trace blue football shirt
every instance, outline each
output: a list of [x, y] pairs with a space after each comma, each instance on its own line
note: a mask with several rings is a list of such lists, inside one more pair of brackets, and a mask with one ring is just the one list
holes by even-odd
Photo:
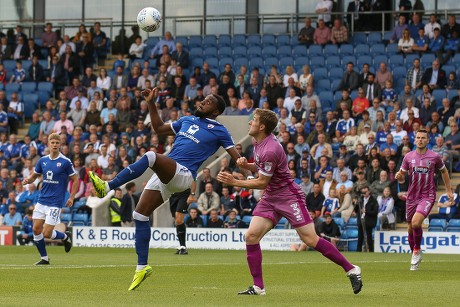
[[51, 159], [49, 155], [40, 158], [35, 167], [34, 173], [43, 174], [43, 180], [38, 201], [41, 205], [46, 205], [46, 206], [62, 208], [64, 205], [65, 196], [69, 179], [69, 176], [76, 174], [75, 170], [70, 159], [69, 159], [60, 153], [56, 159]]
[[196, 175], [198, 169], [205, 160], [216, 152], [220, 146], [226, 149], [233, 147], [234, 143], [231, 136], [226, 128], [221, 124], [214, 120], [192, 116], [185, 116], [170, 125], [176, 135], [174, 145], [171, 152], [168, 156], [177, 162], [190, 170], [195, 179]]

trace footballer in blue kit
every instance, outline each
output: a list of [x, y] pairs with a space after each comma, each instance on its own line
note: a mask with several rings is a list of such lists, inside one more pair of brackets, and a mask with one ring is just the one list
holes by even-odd
[[[23, 184], [25, 185], [34, 182], [39, 176], [43, 176], [42, 185], [37, 203], [35, 206], [32, 217], [33, 221], [34, 242], [40, 254], [41, 260], [35, 265], [50, 265], [47, 253], [44, 238], [63, 240], [65, 251], [69, 252], [72, 246], [71, 237], [71, 232], [61, 232], [54, 230], [55, 226], [60, 223], [60, 216], [61, 208], [65, 205], [69, 207], [73, 206], [74, 197], [78, 190], [78, 175], [75, 170], [70, 159], [61, 154], [59, 150], [61, 144], [59, 135], [54, 133], [49, 136], [49, 144], [50, 154], [39, 159], [35, 167], [34, 172], [30, 177], [24, 179]], [[69, 178], [73, 181], [72, 188], [69, 199], [64, 204]]]
[[133, 280], [128, 290], [135, 290], [146, 278], [152, 274], [152, 267], [148, 265], [149, 244], [151, 236], [151, 230], [149, 220], [149, 216], [174, 193], [180, 193], [190, 188], [196, 177], [198, 169], [205, 160], [212, 155], [221, 147], [225, 148], [235, 162], [240, 156], [234, 147], [234, 143], [227, 129], [221, 124], [215, 120], [218, 115], [222, 114], [226, 106], [222, 97], [217, 95], [208, 95], [198, 106], [195, 112], [195, 116], [186, 116], [173, 123], [165, 124], [160, 117], [154, 102], [158, 94], [158, 88], [144, 91], [148, 103], [152, 126], [155, 132], [160, 135], [175, 135], [174, 145], [171, 152], [167, 156], [150, 151], [145, 153], [139, 160], [125, 168], [110, 182], [103, 181], [93, 173], [89, 172], [90, 179], [99, 197], [104, 197], [107, 192], [141, 176], [148, 167], [155, 172], [146, 185], [138, 203], [133, 213], [133, 219], [135, 223], [135, 244], [138, 262]]

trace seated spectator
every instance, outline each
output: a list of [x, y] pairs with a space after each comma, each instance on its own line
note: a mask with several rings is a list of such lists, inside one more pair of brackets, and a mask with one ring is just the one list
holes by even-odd
[[408, 30], [408, 26], [406, 23], [406, 18], [404, 15], [400, 15], [399, 18], [398, 24], [396, 24], [394, 28], [391, 36], [390, 43], [394, 43], [399, 41], [403, 36], [403, 32], [406, 30]]
[[[430, 221], [435, 218], [438, 219], [445, 219], [448, 221], [452, 218], [453, 218], [456, 213], [458, 210], [459, 202], [460, 198], [459, 198], [457, 193], [453, 193], [454, 198], [453, 201], [450, 201], [446, 193], [445, 193], [440, 196], [440, 197], [437, 203], [438, 213], [436, 214], [430, 214], [428, 217]], [[454, 189], [454, 187], [451, 188]]]
[[379, 206], [377, 218], [379, 219], [380, 223], [380, 230], [382, 230], [384, 224], [388, 223], [389, 224], [393, 224], [396, 220], [393, 212], [394, 204], [394, 200], [391, 195], [391, 189], [388, 185], [387, 187], [385, 187], [382, 193], [377, 197], [377, 201]]
[[[324, 168], [326, 171], [322, 173], [325, 173], [324, 177], [320, 177], [319, 182], [322, 193], [326, 198], [330, 196], [329, 195], [330, 189], [335, 189], [337, 183], [333, 178], [333, 169], [329, 165]], [[319, 172], [320, 171], [316, 171], [315, 176], [316, 180], [316, 176]]]
[[398, 44], [398, 52], [402, 53], [403, 54], [409, 54], [413, 53], [414, 39], [410, 36], [410, 32], [409, 29], [406, 28], [403, 32], [402, 37], [399, 39]]
[[[409, 118], [409, 113], [415, 113], [413, 114], [415, 118], [419, 118], [420, 116], [420, 112], [419, 108], [418, 108], [413, 105], [413, 101], [409, 99], [407, 99], [406, 102], [406, 108], [404, 108], [401, 112], [400, 116], [400, 120], [403, 122], [406, 122]], [[396, 126], [396, 119], [394, 122], [395, 126], [394, 127]]]
[[331, 158], [332, 158], [332, 146], [328, 143], [326, 143], [326, 135], [324, 134], [318, 134], [318, 143], [313, 145], [310, 150], [310, 153], [312, 157], [316, 160], [320, 159], [321, 156], [322, 158], [322, 153], [323, 149], [327, 149], [327, 154], [326, 159]]
[[331, 40], [332, 44], [340, 45], [344, 43], [348, 43], [348, 30], [342, 23], [340, 19], [334, 19], [334, 24], [331, 31]]
[[310, 175], [307, 173], [303, 173], [301, 176], [301, 181], [300, 185], [299, 185], [305, 196], [306, 196], [312, 192], [313, 190], [313, 184], [310, 180]]
[[380, 172], [379, 179], [372, 182], [370, 186], [371, 194], [376, 198], [383, 193], [384, 189], [390, 185], [390, 181], [388, 179], [388, 175], [386, 171], [385, 170], [381, 170]]
[[[354, 70], [354, 65], [352, 62], [348, 62], [347, 65], [346, 71], [343, 73], [342, 77], [341, 82], [338, 89], [343, 91], [345, 90], [349, 93], [358, 88], [359, 84], [359, 74], [355, 71]], [[351, 109], [351, 104], [350, 107]]]
[[380, 84], [381, 88], [385, 88], [387, 79], [388, 80], [393, 81], [393, 77], [392, 73], [388, 70], [387, 65], [386, 63], [382, 62], [381, 64], [380, 62], [379, 70], [376, 72], [375, 81]]
[[3, 220], [3, 225], [8, 226], [21, 226], [22, 220], [21, 214], [18, 211], [17, 213], [17, 209], [16, 205], [12, 204], [11, 203], [8, 207], [8, 211], [9, 213], [4, 215]]
[[398, 146], [401, 145], [402, 141], [402, 140], [406, 135], [407, 137], [407, 131], [403, 130], [403, 126], [401, 121], [397, 121], [396, 123], [395, 130], [390, 133], [392, 134], [394, 143]]
[[299, 44], [305, 44], [308, 48], [314, 42], [314, 38], [315, 28], [311, 26], [311, 18], [307, 17], [306, 19], [305, 17], [305, 27], [303, 27], [300, 31], [298, 35], [298, 38]]
[[435, 28], [434, 31], [434, 37], [430, 39], [430, 42], [428, 48], [430, 52], [437, 54], [437, 56], [441, 58], [445, 42], [445, 38], [441, 35], [439, 28]]
[[203, 221], [199, 214], [198, 210], [196, 208], [192, 208], [189, 210], [189, 214], [190, 216], [185, 222], [186, 226], [192, 228], [202, 228], [203, 226]]
[[323, 19], [319, 19], [318, 22], [318, 26], [315, 30], [313, 39], [315, 44], [324, 46], [325, 45], [330, 42], [331, 36], [331, 32], [330, 28], [326, 26], [325, 22]]
[[451, 38], [453, 36], [454, 32], [460, 32], [460, 24], [457, 24], [455, 14], [454, 16], [453, 14], [448, 16], [448, 22], [442, 26], [441, 33], [443, 36], [444, 37], [447, 39]]
[[368, 99], [366, 98], [364, 90], [360, 87], [358, 90], [358, 97], [354, 99], [352, 106], [352, 112], [353, 118], [355, 118], [359, 120], [362, 118], [362, 112], [370, 107], [370, 104]]
[[336, 131], [336, 137], [338, 142], [340, 143], [344, 141], [345, 137], [351, 134], [351, 128], [355, 126], [355, 122], [353, 118], [350, 117], [350, 111], [344, 109], [343, 114], [343, 118], [342, 118], [337, 122]]
[[386, 142], [380, 145], [380, 152], [383, 152], [386, 148], [390, 149], [391, 153], [393, 156], [396, 155], [397, 150], [398, 146], [393, 142], [394, 138], [392, 134], [391, 133], [386, 136]]
[[425, 34], [430, 40], [433, 39], [434, 35], [434, 31], [437, 27], [437, 29], [441, 29], [441, 27], [439, 23], [437, 22], [437, 18], [436, 14], [432, 13], [429, 18], [429, 21], [425, 26], [424, 30]]
[[17, 83], [21, 84], [25, 79], [26, 75], [26, 73], [22, 66], [22, 62], [21, 60], [17, 60], [16, 63], [16, 67], [17, 68], [13, 69], [12, 75], [10, 79], [10, 83]]
[[142, 59], [143, 57], [143, 53], [146, 46], [142, 41], [141, 35], [140, 37], [139, 35], [135, 37], [135, 40], [131, 45], [129, 49], [129, 58], [132, 60], [138, 59]]
[[356, 149], [356, 147], [359, 143], [359, 137], [357, 134], [357, 128], [358, 127], [354, 126], [350, 128], [350, 133], [344, 138], [342, 143], [347, 147], [347, 151], [353, 153]]
[[197, 202], [198, 206], [197, 208], [202, 215], [208, 215], [211, 209], [215, 209], [218, 210], [220, 206], [220, 199], [219, 195], [215, 192], [213, 188], [213, 184], [211, 182], [207, 182], [209, 183], [206, 183], [204, 192], [199, 195]]
[[234, 203], [230, 195], [229, 187], [224, 186], [221, 190], [222, 191], [222, 195], [220, 198], [220, 204], [221, 202], [220, 209], [220, 215], [222, 215], [224, 216], [228, 214], [228, 212], [234, 209]]
[[366, 82], [362, 85], [362, 88], [368, 101], [371, 102], [376, 98], [380, 98], [382, 94], [382, 90], [379, 84], [375, 82], [375, 75], [372, 73], [368, 73]]
[[33, 207], [30, 207], [30, 208], [26, 210], [24, 218], [21, 225], [21, 230], [17, 233], [17, 237], [20, 245], [25, 245], [31, 243], [33, 243], [33, 221], [32, 219]]
[[321, 215], [322, 206], [325, 199], [324, 195], [322, 194], [320, 185], [316, 182], [313, 186], [313, 191], [306, 196], [306, 201], [307, 207], [310, 212], [315, 212], [315, 216], [318, 217]]
[[340, 206], [339, 201], [336, 197], [336, 189], [334, 188], [330, 188], [329, 190], [329, 194], [325, 199], [323, 203], [323, 207], [321, 211], [321, 217], [327, 217], [324, 215], [328, 214], [327, 215], [337, 216], [338, 211]]
[[336, 246], [340, 239], [341, 234], [339, 226], [338, 226], [332, 218], [332, 215], [328, 213], [327, 212], [324, 216], [324, 222], [320, 225], [319, 229], [320, 233], [320, 236], [328, 241], [329, 241], [335, 246]]
[[218, 212], [216, 209], [212, 209], [211, 211], [210, 209], [209, 219], [208, 219], [206, 227], [209, 228], [222, 228], [224, 227], [224, 223], [220, 217], [218, 216]]
[[[422, 81], [421, 81], [423, 74], [420, 67], [420, 59], [416, 58], [413, 62], [413, 66], [408, 69], [406, 75], [406, 84], [404, 88], [404, 93], [406, 96], [398, 99], [399, 102], [405, 104], [406, 99], [414, 97], [410, 91], [410, 89], [415, 90], [419, 89], [422, 85]], [[405, 89], [408, 87], [409, 89]]]

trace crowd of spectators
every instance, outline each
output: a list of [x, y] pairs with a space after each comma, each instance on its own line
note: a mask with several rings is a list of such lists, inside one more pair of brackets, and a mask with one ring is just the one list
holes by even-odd
[[[222, 95], [227, 103], [224, 115], [250, 115], [255, 108], [271, 109], [280, 116], [276, 136], [285, 150], [291, 175], [306, 194], [308, 208], [315, 217], [340, 216], [346, 221], [353, 216], [361, 216], [362, 189], [366, 187], [379, 204], [378, 217], [382, 224], [405, 221], [404, 192], [407, 187], [393, 179], [404, 155], [413, 149], [415, 131], [424, 127], [430, 131], [430, 148], [442, 156], [445, 163], [455, 170], [459, 154], [460, 92], [456, 76], [443, 71], [442, 66], [458, 49], [448, 49], [457, 43], [444, 43], [457, 39], [458, 24], [452, 15], [443, 26], [430, 16], [430, 23], [424, 25], [417, 14], [412, 14], [409, 24], [402, 14], [391, 38], [399, 42], [401, 54], [434, 52], [437, 57], [429, 68], [423, 70], [417, 57], [407, 73], [404, 91], [398, 94], [394, 89], [391, 67], [382, 62], [375, 74], [367, 63], [357, 68], [352, 62], [348, 63], [339, 86], [341, 95], [332, 110], [324, 110], [311, 69], [306, 64], [298, 75], [290, 65], [282, 72], [274, 65], [265, 75], [256, 67], [241, 66], [235, 71], [229, 63], [217, 75], [205, 61], [202, 67], [195, 67], [189, 76], [183, 72], [190, 66], [190, 57], [186, 49], [167, 32], [147, 56], [155, 59], [156, 67], [151, 67], [148, 59], [128, 66], [125, 56], [135, 60], [143, 58], [145, 45], [139, 37], [134, 37], [128, 55], [119, 54], [110, 74], [104, 67], [93, 71], [94, 57], [107, 41], [97, 22], [93, 31], [87, 31], [83, 25], [74, 37], [59, 38], [48, 24], [40, 45], [19, 45], [26, 37], [19, 26], [11, 43], [11, 36], [2, 37], [1, 59], [37, 59], [46, 52], [37, 51], [39, 47], [48, 50], [49, 74], [42, 77], [55, 84], [56, 96], [33, 114], [32, 123], [24, 140], [16, 140], [17, 124], [23, 110], [14, 107], [19, 99], [13, 95], [8, 102], [4, 91], [0, 91], [0, 192], [3, 198], [2, 220], [14, 220], [13, 224], [22, 224], [22, 217], [6, 216], [15, 210], [25, 215], [35, 201], [39, 182], [23, 187], [20, 180], [32, 171], [39, 157], [47, 154], [47, 135], [54, 132], [61, 134], [62, 153], [71, 159], [80, 177], [76, 201], [92, 197], [87, 173], [91, 170], [105, 180], [110, 180], [123, 168], [140, 158], [148, 149], [166, 155], [173, 147], [174, 137], [159, 137], [150, 129], [147, 105], [141, 91], [155, 86], [160, 89], [156, 103], [164, 122], [173, 122], [182, 116], [191, 115], [200, 101], [210, 93]], [[224, 186], [216, 181], [208, 169], [204, 169], [196, 204], [190, 212], [189, 227], [200, 227], [200, 215], [209, 217], [210, 225], [221, 227], [244, 227], [243, 218], [251, 214], [263, 192]], [[331, 28], [320, 18], [316, 30], [308, 17], [297, 39], [306, 45], [345, 44], [351, 37], [348, 28], [339, 20], [329, 20]], [[4, 82], [22, 82], [19, 62], [16, 70], [10, 78], [0, 64], [0, 74], [5, 75]], [[244, 178], [233, 162], [223, 159], [220, 170], [231, 172], [238, 177]], [[437, 88], [459, 93], [440, 102], [431, 94]], [[243, 149], [238, 143], [235, 148], [251, 162], [253, 158], [250, 146]], [[390, 195], [395, 209], [388, 210]], [[352, 91], [357, 91], [357, 98], [352, 98]], [[443, 42], [438, 45], [438, 36]]]

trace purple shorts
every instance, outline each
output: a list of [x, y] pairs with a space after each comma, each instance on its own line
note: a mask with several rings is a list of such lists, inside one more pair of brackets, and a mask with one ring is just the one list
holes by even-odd
[[409, 204], [408, 202], [406, 205], [406, 220], [407, 222], [411, 222], [413, 217], [415, 214], [417, 212], [421, 214], [426, 218], [428, 216], [434, 205], [434, 201], [425, 199], [422, 198], [421, 200], [416, 203]]
[[265, 218], [272, 220], [273, 225], [276, 226], [281, 218], [284, 217], [289, 221], [293, 228], [298, 228], [308, 224], [312, 222], [311, 218], [308, 211], [303, 197], [296, 197], [294, 196], [287, 199], [286, 198], [276, 199], [267, 199], [263, 198], [257, 205], [253, 213], [253, 216], [257, 216]]

